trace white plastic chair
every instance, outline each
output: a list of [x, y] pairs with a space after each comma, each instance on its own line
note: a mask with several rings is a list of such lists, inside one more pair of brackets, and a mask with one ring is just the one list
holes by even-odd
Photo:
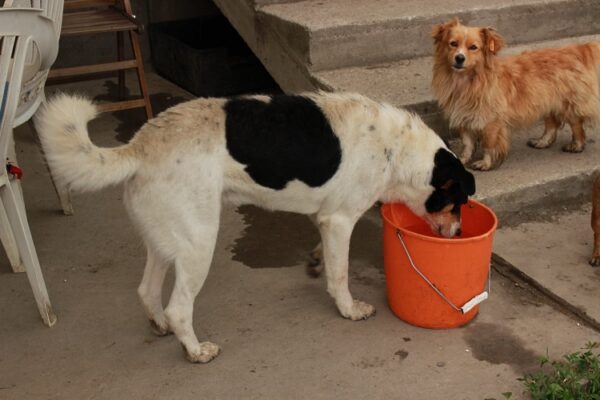
[[[43, 89], [49, 69], [56, 58], [58, 50], [58, 34], [56, 27], [62, 12], [62, 1], [47, 0], [38, 2], [45, 9], [21, 8], [0, 8], [0, 160], [9, 160], [16, 163], [14, 147], [13, 128], [28, 120], [35, 112], [44, 98]], [[19, 180], [8, 174], [2, 162], [0, 164], [0, 237], [14, 271], [26, 271], [40, 313], [45, 324], [51, 326], [57, 321], [52, 309], [29, 227]]]
[[[15, 117], [14, 128], [29, 120], [38, 108], [41, 103], [45, 100], [43, 89], [50, 69], [40, 69], [39, 62], [39, 54], [36, 48], [31, 47], [27, 57], [22, 90], [22, 96]], [[6, 0], [4, 4], [4, 8], [31, 8], [41, 10], [43, 15], [52, 21], [56, 38], [56, 46], [58, 46], [61, 30], [63, 16], [64, 0]], [[57, 187], [53, 179], [52, 181], [61, 205], [64, 215], [73, 215], [73, 209], [69, 190], [66, 188]], [[50, 170], [50, 176], [52, 180], [52, 174]]]

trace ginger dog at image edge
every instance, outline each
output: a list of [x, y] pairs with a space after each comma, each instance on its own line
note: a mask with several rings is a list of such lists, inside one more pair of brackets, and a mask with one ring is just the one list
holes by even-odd
[[510, 145], [510, 129], [527, 127], [544, 118], [545, 128], [543, 136], [529, 140], [527, 145], [538, 149], [547, 148], [555, 142], [558, 130], [565, 122], [571, 126], [572, 141], [563, 146], [563, 151], [577, 153], [583, 151], [585, 144], [584, 122], [597, 122], [600, 111], [599, 83], [600, 61], [600, 44], [590, 43], [525, 52], [516, 56], [499, 57], [498, 53], [505, 45], [504, 39], [491, 28], [463, 26], [457, 18], [435, 26], [432, 33], [435, 45], [432, 87], [440, 106], [449, 120], [451, 128], [457, 130], [464, 146], [460, 158], [465, 165], [470, 161], [477, 142], [481, 142], [483, 158], [472, 163], [470, 167], [480, 170], [488, 170], [499, 166], [507, 156]]

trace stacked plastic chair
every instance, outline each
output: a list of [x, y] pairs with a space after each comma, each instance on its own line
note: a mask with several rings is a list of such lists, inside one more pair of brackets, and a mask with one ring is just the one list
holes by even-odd
[[0, 240], [6, 250], [9, 261], [15, 272], [26, 271], [39, 311], [45, 324], [51, 326], [56, 322], [27, 220], [22, 190], [20, 184], [20, 172], [14, 147], [13, 129], [30, 119], [44, 99], [44, 87], [48, 72], [58, 53], [58, 41], [62, 18], [63, 0], [41, 0], [19, 1], [5, 1], [4, 7], [0, 9], [0, 155], [6, 164], [6, 168], [0, 168]]

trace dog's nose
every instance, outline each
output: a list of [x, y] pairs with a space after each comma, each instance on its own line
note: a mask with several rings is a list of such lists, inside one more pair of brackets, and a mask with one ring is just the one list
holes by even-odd
[[455, 233], [455, 236], [459, 236], [463, 233], [462, 232], [461, 228], [458, 228]]
[[462, 54], [457, 54], [455, 57], [455, 62], [460, 65], [461, 64], [463, 64], [465, 60], [465, 56]]

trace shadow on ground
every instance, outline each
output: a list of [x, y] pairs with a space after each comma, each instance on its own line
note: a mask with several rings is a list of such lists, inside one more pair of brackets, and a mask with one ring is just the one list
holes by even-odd
[[507, 328], [501, 325], [489, 323], [476, 323], [469, 326], [465, 331], [465, 340], [469, 345], [473, 355], [476, 359], [494, 364], [506, 364], [511, 366], [517, 373], [524, 374], [534, 371], [539, 365], [540, 355], [526, 348], [524, 343]]
[[[306, 262], [310, 251], [319, 243], [320, 239], [317, 229], [306, 215], [282, 212], [271, 212], [252, 206], [246, 205], [238, 208], [246, 226], [232, 246], [233, 259], [253, 268], [274, 268], [295, 266]], [[382, 236], [381, 228], [374, 223], [364, 218], [358, 222], [353, 233], [350, 249], [350, 256], [351, 264], [358, 263], [376, 267], [381, 269], [383, 264], [381, 248], [382, 244], [381, 240], [372, 240]]]

